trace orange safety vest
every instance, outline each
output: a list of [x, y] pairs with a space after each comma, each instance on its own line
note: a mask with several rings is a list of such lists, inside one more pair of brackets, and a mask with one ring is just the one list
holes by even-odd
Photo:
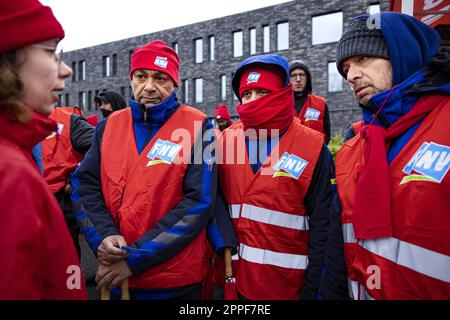
[[82, 159], [82, 155], [75, 150], [71, 143], [71, 114], [70, 110], [58, 107], [53, 110], [49, 117], [58, 123], [58, 131], [53, 133], [42, 142], [42, 153], [44, 172], [44, 177], [53, 193], [56, 193], [65, 187], [68, 178], [76, 168], [78, 164]]
[[[301, 125], [298, 120], [294, 120], [292, 125], [281, 138], [276, 149], [275, 147], [255, 175], [251, 169], [245, 147], [245, 140], [242, 122], [238, 123], [226, 130], [219, 140], [219, 150], [223, 152], [223, 164], [219, 166], [219, 178], [224, 196], [230, 208], [239, 243], [239, 260], [235, 267], [237, 289], [245, 298], [257, 300], [266, 299], [298, 299], [308, 263], [309, 220], [303, 200], [310, 184], [315, 166], [323, 145], [323, 136]], [[234, 152], [234, 159], [226, 159], [230, 151]], [[239, 161], [239, 152], [244, 156], [244, 161]]]
[[450, 99], [446, 96], [423, 121], [410, 140], [389, 165], [393, 234], [392, 238], [372, 239], [355, 239], [352, 222], [352, 213], [358, 176], [358, 169], [361, 165], [362, 143], [360, 136], [348, 141], [337, 154], [336, 165], [336, 178], [339, 196], [342, 206], [342, 217], [345, 258], [348, 270], [350, 296], [354, 299], [450, 299], [450, 203], [448, 198], [450, 194], [450, 178], [448, 174], [450, 155], [450, 135], [448, 131], [448, 119], [450, 119]]
[[[206, 115], [196, 109], [186, 106], [181, 106], [166, 122], [139, 155], [136, 145], [131, 109], [127, 108], [114, 113], [108, 118], [103, 136], [101, 150], [101, 176], [102, 190], [106, 206], [129, 246], [142, 237], [145, 233], [154, 228], [156, 224], [165, 214], [176, 206], [184, 196], [182, 187], [187, 165], [190, 161], [192, 147], [197, 136], [202, 134], [201, 128]], [[138, 277], [131, 277], [128, 284], [133, 288], [174, 288], [201, 282], [203, 278], [205, 265], [204, 257], [206, 248], [206, 234], [203, 230], [189, 245], [178, 254], [165, 262], [151, 268]], [[191, 134], [188, 138], [185, 133]]]
[[310, 93], [306, 99], [305, 103], [298, 115], [301, 123], [306, 126], [320, 132], [325, 135], [324, 126], [324, 118], [326, 101], [324, 97], [317, 96]]
[[364, 121], [360, 120], [362, 121], [359, 121], [352, 123], [352, 128], [355, 134], [355, 136], [359, 134], [361, 130], [362, 126], [364, 123]]

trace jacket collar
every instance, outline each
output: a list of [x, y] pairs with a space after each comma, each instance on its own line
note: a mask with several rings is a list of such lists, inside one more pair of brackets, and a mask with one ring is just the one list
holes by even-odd
[[175, 90], [167, 99], [156, 105], [150, 108], [148, 108], [146, 112], [142, 111], [146, 108], [140, 104], [133, 99], [130, 99], [130, 105], [132, 112], [132, 117], [134, 122], [141, 123], [145, 123], [143, 122], [151, 123], [156, 125], [165, 123], [175, 111], [179, 108], [180, 104], [177, 99]]

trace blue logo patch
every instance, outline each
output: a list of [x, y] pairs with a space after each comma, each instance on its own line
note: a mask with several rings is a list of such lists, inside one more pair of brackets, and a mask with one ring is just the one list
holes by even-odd
[[254, 82], [258, 82], [261, 75], [259, 73], [255, 72], [250, 72], [247, 79], [247, 84], [250, 83]]
[[[425, 142], [420, 147], [402, 170], [407, 176], [403, 178], [401, 184], [411, 181], [428, 181], [440, 183], [444, 178], [448, 172], [450, 167], [450, 147], [432, 142], [431, 143]], [[413, 171], [419, 174], [412, 174]]]
[[278, 161], [273, 168], [278, 172], [274, 173], [273, 177], [282, 176], [287, 176], [296, 179], [298, 179], [308, 164], [309, 162], [295, 155], [284, 152], [282, 156]]
[[160, 67], [166, 69], [168, 64], [168, 59], [167, 57], [163, 57], [157, 56], [155, 59], [154, 63], [155, 65]]
[[175, 158], [178, 154], [182, 147], [172, 142], [163, 140], [162, 139], [158, 139], [153, 146], [147, 156], [150, 160], [146, 166], [149, 166], [162, 163], [171, 164]]
[[313, 108], [307, 108], [306, 113], [305, 111], [305, 116], [304, 116], [306, 119], [313, 120], [317, 121], [319, 118], [321, 112], [320, 111]]

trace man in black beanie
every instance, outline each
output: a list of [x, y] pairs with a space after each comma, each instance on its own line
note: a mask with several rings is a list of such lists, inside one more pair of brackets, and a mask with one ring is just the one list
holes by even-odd
[[104, 118], [108, 117], [112, 112], [128, 107], [122, 95], [114, 91], [110, 90], [102, 91], [98, 96], [93, 99], [99, 106], [102, 114]]
[[302, 124], [324, 134], [326, 144], [328, 144], [330, 137], [330, 123], [328, 106], [327, 106], [325, 98], [312, 94], [312, 85], [311, 74], [308, 67], [304, 62], [295, 59], [290, 66], [290, 81], [292, 85], [294, 93], [296, 115], [298, 116]]

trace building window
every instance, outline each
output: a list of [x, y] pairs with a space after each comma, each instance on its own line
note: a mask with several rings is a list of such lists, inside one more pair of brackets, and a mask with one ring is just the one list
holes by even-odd
[[285, 50], [289, 49], [289, 23], [287, 22], [283, 22], [285, 23], [281, 23], [277, 24], [277, 49], [278, 51]]
[[65, 101], [64, 101], [66, 106], [70, 106], [70, 100], [69, 99], [70, 95], [67, 93], [65, 96]]
[[203, 61], [203, 39], [199, 38], [194, 40], [195, 44], [195, 63], [202, 63]]
[[172, 42], [172, 48], [174, 49], [177, 54], [178, 54], [178, 42], [174, 42], [173, 44]]
[[120, 90], [120, 92], [123, 98], [124, 97], [126, 100], [126, 91], [125, 93], [126, 88], [125, 87], [121, 87]]
[[72, 70], [73, 72], [72, 77], [72, 81], [75, 82], [76, 80], [76, 62], [72, 62]]
[[91, 111], [92, 105], [92, 91], [88, 91], [87, 104], [87, 110], [90, 111]]
[[263, 27], [263, 52], [265, 53], [270, 52], [270, 26], [266, 26], [268, 25], [264, 26]]
[[209, 39], [209, 59], [210, 61], [214, 61], [215, 59], [215, 38], [214, 36], [210, 36]]
[[78, 80], [86, 80], [86, 64], [84, 60], [78, 62]]
[[381, 10], [380, 5], [381, 4], [373, 4], [369, 6], [367, 11], [370, 15], [378, 13], [380, 13]]
[[115, 76], [117, 75], [117, 54], [113, 54], [112, 59], [112, 75]]
[[250, 55], [256, 54], [256, 28], [252, 28], [249, 30], [250, 36]]
[[328, 91], [331, 92], [337, 92], [342, 91], [343, 87], [343, 79], [339, 73], [336, 66], [336, 62], [333, 61], [328, 63]]
[[199, 79], [195, 79], [195, 102], [198, 103], [202, 103], [203, 101], [203, 79], [201, 78], [197, 78]]
[[239, 57], [243, 56], [243, 32], [241, 31], [236, 31], [238, 32], [233, 32], [233, 57]]
[[188, 103], [189, 101], [189, 80], [184, 80], [183, 83], [183, 93], [184, 95], [183, 94], [184, 103]]
[[64, 106], [64, 96], [65, 95], [62, 94], [58, 95], [58, 106]]
[[312, 17], [312, 45], [324, 44], [325, 43], [337, 42], [341, 38], [343, 30], [343, 14], [344, 13], [340, 12], [333, 13], [319, 16]]
[[110, 56], [103, 56], [102, 62], [103, 68], [103, 77], [107, 77], [111, 76], [110, 63]]
[[227, 96], [227, 82], [226, 75], [221, 75], [221, 98], [222, 100], [226, 100]]
[[84, 92], [79, 92], [79, 103], [78, 103], [81, 110], [83, 110], [86, 106], [86, 92], [82, 91]]

